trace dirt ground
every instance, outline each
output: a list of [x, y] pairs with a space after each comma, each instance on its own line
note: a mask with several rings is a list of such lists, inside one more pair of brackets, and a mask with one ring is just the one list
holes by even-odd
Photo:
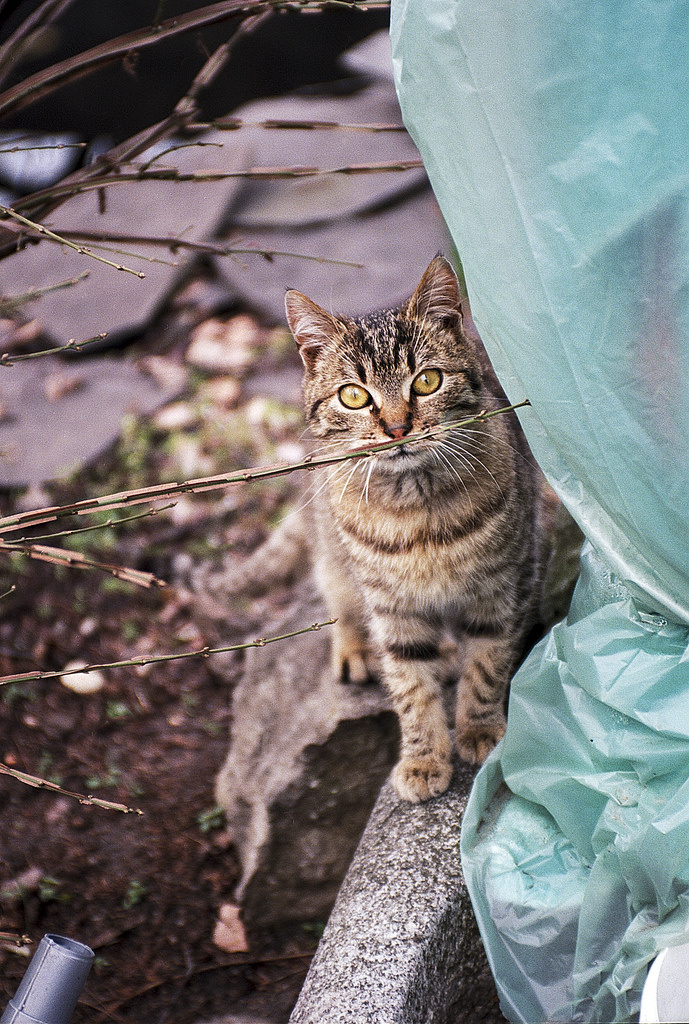
[[[107, 810], [0, 775], [0, 1004], [13, 995], [42, 934], [64, 934], [92, 946], [97, 957], [73, 1021], [146, 1021], [185, 1024], [221, 1012], [242, 1011], [286, 1021], [315, 947], [320, 923], [249, 936], [249, 952], [224, 953], [212, 943], [218, 906], [232, 901], [238, 862], [223, 836], [222, 817], [214, 806], [213, 779], [225, 756], [231, 722], [232, 685], [241, 669], [240, 653], [217, 661], [200, 657], [104, 671], [102, 689], [90, 694], [75, 693], [56, 679], [0, 686], [0, 760], [13, 769], [41, 777], [65, 790], [125, 805], [142, 813]], [[38, 669], [58, 670], [77, 658], [92, 664], [235, 643], [262, 629], [247, 610], [234, 610], [221, 625], [206, 620], [180, 582], [191, 567], [229, 550], [241, 555], [263, 537], [295, 485], [290, 479], [184, 497], [159, 514], [56, 541], [100, 560], [152, 572], [170, 584], [162, 589], [133, 586], [105, 572], [49, 565], [16, 553], [0, 561], [0, 594], [16, 587], [0, 601], [0, 675]], [[45, 497], [55, 504], [156, 482], [274, 461], [297, 452], [302, 425], [297, 407], [278, 398], [261, 398], [254, 383], [264, 376], [294, 378], [298, 360], [283, 333], [258, 328], [243, 334], [246, 356], [234, 388], [216, 389], [213, 371], [192, 369], [176, 422], [131, 422], [113, 450], [75, 479], [46, 487]], [[190, 331], [166, 332], [147, 340], [142, 351], [159, 353], [183, 366]], [[22, 495], [4, 494], [2, 513], [13, 511]]]

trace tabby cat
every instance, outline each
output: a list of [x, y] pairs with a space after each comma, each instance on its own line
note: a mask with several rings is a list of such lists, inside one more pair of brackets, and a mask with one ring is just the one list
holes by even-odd
[[[537, 622], [545, 552], [540, 479], [515, 414], [502, 414], [323, 470], [315, 505], [315, 562], [318, 580], [334, 618], [333, 667], [340, 679], [357, 683], [379, 674], [388, 689], [401, 724], [402, 748], [392, 779], [399, 795], [414, 803], [444, 792], [451, 779], [451, 739], [443, 704], [443, 686], [453, 654], [459, 661], [455, 743], [463, 760], [480, 764], [505, 732], [505, 693], [527, 637]], [[328, 454], [407, 438], [416, 432], [466, 419], [484, 410], [508, 404], [480, 345], [465, 334], [457, 279], [449, 263], [440, 255], [431, 262], [413, 296], [402, 307], [355, 318], [334, 316], [294, 289], [286, 293], [286, 314], [304, 365], [303, 393], [310, 432], [324, 442], [321, 451]], [[460, 643], [448, 643], [448, 630]]]

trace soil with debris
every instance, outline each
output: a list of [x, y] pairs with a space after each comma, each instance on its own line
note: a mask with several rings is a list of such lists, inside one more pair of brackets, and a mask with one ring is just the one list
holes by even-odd
[[[66, 935], [92, 946], [97, 957], [73, 1021], [142, 1021], [181, 1024], [223, 1012], [249, 1012], [273, 1021], [286, 1020], [302, 983], [322, 923], [248, 936], [248, 951], [222, 951], [213, 940], [219, 909], [232, 902], [238, 862], [223, 835], [223, 820], [213, 802], [213, 779], [225, 756], [231, 722], [232, 687], [241, 670], [241, 652], [218, 659], [202, 656], [104, 670], [93, 692], [77, 692], [80, 676], [7, 683], [0, 688], [0, 759], [13, 770], [46, 780], [53, 789], [36, 788], [8, 775], [0, 776], [0, 803], [3, 835], [0, 851], [0, 998], [3, 1007], [16, 991], [34, 948], [46, 932]], [[234, 609], [222, 623], [205, 618], [182, 582], [192, 567], [231, 550], [240, 555], [259, 543], [295, 490], [294, 478], [173, 498], [174, 506], [141, 518], [147, 506], [102, 515], [100, 522], [119, 517], [120, 524], [60, 538], [54, 542], [100, 562], [149, 572], [169, 585], [144, 588], [103, 570], [86, 570], [36, 561], [17, 550], [0, 562], [0, 675], [62, 669], [71, 662], [99, 664], [234, 644], [262, 632], [255, 607]], [[299, 362], [285, 331], [265, 329], [251, 319], [227, 317], [191, 330], [176, 310], [174, 331], [168, 322], [144, 348], [190, 373], [187, 390], [180, 400], [146, 421], [129, 421], [118, 444], [95, 466], [44, 490], [42, 504], [62, 504], [89, 496], [299, 457], [303, 424], [293, 393]], [[229, 331], [237, 364], [213, 369], [213, 343]], [[1, 512], [14, 511], [22, 495], [4, 494]], [[189, 340], [207, 354], [188, 365]], [[263, 607], [266, 622], [281, 600], [276, 594]], [[118, 803], [131, 810], [105, 809], [95, 801]], [[272, 395], [262, 393], [262, 381], [271, 382]]]

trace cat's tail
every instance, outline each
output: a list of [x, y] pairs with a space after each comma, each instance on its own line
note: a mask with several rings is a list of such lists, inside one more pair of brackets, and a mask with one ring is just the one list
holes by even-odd
[[301, 513], [294, 513], [287, 516], [274, 532], [245, 560], [241, 561], [231, 555], [226, 555], [220, 568], [199, 567], [192, 575], [192, 590], [207, 601], [207, 611], [211, 612], [213, 603], [226, 614], [230, 605], [235, 598], [260, 596], [277, 587], [290, 585], [303, 577], [311, 568], [306, 517]]

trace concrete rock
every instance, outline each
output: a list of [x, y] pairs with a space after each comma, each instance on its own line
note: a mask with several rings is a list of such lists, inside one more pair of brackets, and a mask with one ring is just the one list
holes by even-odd
[[94, 459], [119, 437], [124, 414], [144, 415], [149, 413], [178, 394], [182, 387], [175, 381], [161, 383], [129, 361], [105, 356], [80, 362], [78, 368], [79, 387], [64, 390], [60, 395], [50, 391], [49, 382], [65, 369], [58, 356], [49, 356], [35, 362], [20, 363], [4, 371], [0, 380], [0, 405], [5, 409], [5, 420], [0, 425], [0, 487], [35, 485], [67, 475]]
[[[327, 629], [249, 651], [244, 674], [233, 695], [233, 722], [230, 752], [216, 782], [216, 800], [225, 809], [230, 832], [242, 860], [242, 876], [237, 895], [247, 924], [257, 926], [289, 921], [326, 920], [381, 786], [396, 759], [399, 733], [397, 721], [380, 687], [347, 687], [334, 680], [329, 668], [329, 633]], [[288, 618], [270, 630], [286, 633], [327, 617], [309, 579], [301, 587]]]
[[389, 783], [384, 786], [339, 895], [296, 1006], [289, 1024], [459, 1024], [480, 1021], [484, 1024], [504, 1023], [462, 874], [459, 856], [460, 825], [475, 770], [458, 764], [451, 789], [441, 797], [416, 806], [400, 800]]
[[72, 196], [51, 217], [50, 228], [59, 235], [90, 231], [114, 240], [104, 251], [91, 244], [95, 254], [128, 267], [134, 274], [121, 271], [64, 246], [47, 241], [22, 249], [3, 260], [3, 291], [8, 295], [21, 295], [75, 279], [77, 284], [48, 291], [23, 306], [24, 313], [39, 320], [52, 340], [61, 345], [74, 338], [80, 341], [104, 332], [108, 334], [107, 344], [139, 334], [157, 313], [189, 267], [193, 254], [180, 250], [173, 256], [165, 246], [132, 240], [141, 237], [205, 242], [211, 239], [240, 186], [238, 179], [202, 181], [203, 172], [221, 171], [228, 175], [246, 168], [250, 160], [247, 150], [235, 142], [230, 146], [225, 132], [207, 132], [202, 137], [203, 147], [178, 148], [153, 165], [174, 168], [182, 175], [199, 175], [198, 180], [134, 180], [108, 189], [104, 209], [95, 190]]

